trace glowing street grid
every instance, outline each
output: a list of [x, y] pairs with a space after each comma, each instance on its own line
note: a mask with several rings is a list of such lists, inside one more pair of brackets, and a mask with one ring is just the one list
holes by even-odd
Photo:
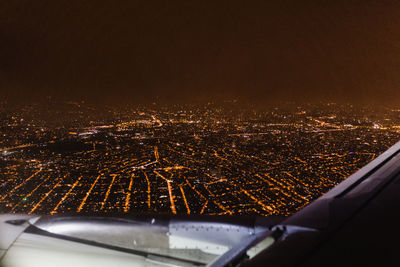
[[379, 155], [399, 139], [399, 110], [386, 110], [379, 113], [332, 104], [318, 107], [310, 105], [288, 109], [270, 108], [263, 111], [237, 111], [211, 104], [204, 106], [144, 107], [119, 110], [108, 110], [106, 116], [82, 103], [67, 103], [62, 111], [54, 112], [58, 125], [50, 118], [44, 119], [39, 107], [25, 107], [11, 113], [2, 112], [0, 134], [0, 212], [5, 213], [34, 213], [43, 214], [101, 212], [132, 213], [224, 214], [289, 215], [315, 199]]

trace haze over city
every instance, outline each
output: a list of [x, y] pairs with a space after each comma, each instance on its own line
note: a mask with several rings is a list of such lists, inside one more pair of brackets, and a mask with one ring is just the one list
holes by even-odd
[[0, 2], [0, 85], [1, 95], [15, 102], [28, 102], [50, 96], [71, 100], [83, 100], [95, 103], [151, 103], [155, 101], [169, 103], [187, 103], [237, 99], [261, 105], [278, 101], [331, 101], [355, 104], [395, 104], [399, 96], [400, 26], [399, 1], [253, 1], [246, 3], [239, 1], [148, 1], [144, 2], [134, 1], [115, 3], [108, 1], [29, 1], [19, 0]]

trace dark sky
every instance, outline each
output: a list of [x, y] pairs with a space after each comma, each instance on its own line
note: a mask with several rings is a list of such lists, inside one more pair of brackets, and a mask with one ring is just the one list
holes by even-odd
[[135, 102], [152, 101], [156, 98], [168, 102], [191, 101], [203, 99], [228, 99], [237, 98], [261, 103], [280, 100], [328, 100], [370, 103], [400, 103], [400, 1], [255, 1], [166, 1], [34, 0], [2, 0], [0, 4], [0, 94], [10, 98], [28, 100], [49, 95], [60, 97], [89, 99], [94, 101]]

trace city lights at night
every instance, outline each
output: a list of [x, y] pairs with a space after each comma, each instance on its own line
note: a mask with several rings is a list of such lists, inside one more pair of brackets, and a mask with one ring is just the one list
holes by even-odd
[[46, 106], [26, 106], [11, 114], [3, 113], [2, 120], [7, 123], [1, 130], [2, 139], [1, 174], [4, 178], [1, 185], [0, 207], [3, 211], [12, 213], [71, 214], [92, 212], [197, 214], [212, 215], [289, 215], [303, 207], [342, 181], [391, 146], [399, 137], [400, 114], [397, 110], [384, 109], [380, 113], [364, 108], [356, 108], [349, 105], [327, 104], [298, 106], [289, 104], [263, 110], [252, 109], [248, 106], [241, 108], [235, 101], [221, 104], [211, 103], [203, 106], [189, 105], [160, 106], [156, 105], [127, 108], [119, 110], [111, 108], [99, 111], [85, 103], [57, 103], [60, 110], [54, 114], [48, 114], [47, 122], [38, 119]]

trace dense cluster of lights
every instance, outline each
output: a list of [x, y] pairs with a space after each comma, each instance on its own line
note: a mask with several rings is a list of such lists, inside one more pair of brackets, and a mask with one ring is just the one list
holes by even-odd
[[379, 114], [365, 110], [330, 104], [324, 108], [308, 105], [290, 109], [278, 108], [268, 108], [264, 110], [240, 109], [231, 109], [212, 104], [203, 106], [144, 107], [128, 108], [121, 110], [109, 109], [101, 114], [79, 102], [79, 109], [73, 103], [64, 108], [68, 111], [57, 113], [57, 122], [27, 107], [3, 116], [5, 126], [0, 129], [0, 193], [0, 208], [2, 212], [55, 214], [60, 213], [111, 212], [158, 212], [188, 214], [236, 214], [287, 215], [293, 213], [337, 184], [384, 151], [399, 139], [399, 111], [388, 110]]

